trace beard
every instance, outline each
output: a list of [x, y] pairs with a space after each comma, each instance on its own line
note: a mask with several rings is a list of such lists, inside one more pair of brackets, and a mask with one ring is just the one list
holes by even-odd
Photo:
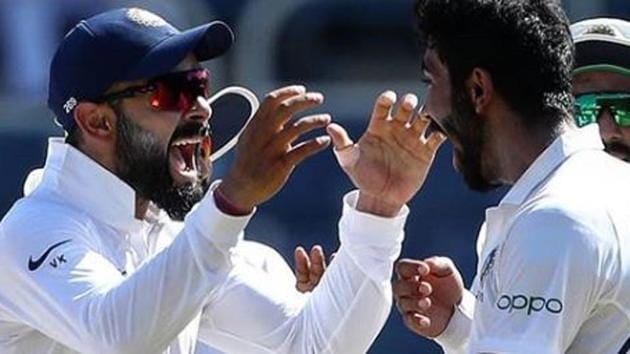
[[[137, 196], [149, 200], [165, 211], [173, 220], [182, 221], [195, 204], [202, 199], [209, 187], [209, 178], [193, 183], [188, 183], [181, 185], [175, 185], [170, 173], [168, 153], [156, 135], [136, 124], [115, 105], [114, 110], [117, 115], [117, 134], [116, 145], [117, 173], [118, 177], [134, 189]], [[197, 133], [204, 127], [198, 123], [191, 123], [180, 127], [173, 133], [172, 140]]]
[[495, 189], [502, 184], [495, 182], [493, 178], [496, 173], [484, 163], [483, 156], [484, 147], [487, 143], [488, 139], [488, 131], [486, 121], [475, 112], [474, 107], [467, 95], [463, 90], [454, 90], [453, 94], [452, 105], [453, 109], [451, 114], [443, 120], [443, 125], [448, 135], [455, 138], [460, 146], [454, 148], [454, 154], [458, 154], [460, 163], [459, 169], [468, 187], [475, 191], [486, 192]]
[[615, 156], [620, 158], [626, 162], [630, 162], [630, 146], [626, 145], [622, 142], [613, 140], [614, 141], [604, 141], [605, 151]]

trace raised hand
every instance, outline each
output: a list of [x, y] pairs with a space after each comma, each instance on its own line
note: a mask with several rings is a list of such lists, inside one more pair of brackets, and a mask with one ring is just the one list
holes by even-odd
[[324, 135], [302, 142], [294, 144], [302, 135], [315, 129], [327, 126], [332, 118], [327, 114], [317, 114], [291, 121], [292, 116], [301, 111], [319, 106], [323, 101], [323, 95], [319, 93], [309, 92], [302, 86], [288, 86], [269, 93], [239, 139], [235, 151], [235, 162], [216, 192], [229, 202], [231, 208], [247, 213], [256, 206], [269, 199], [281, 189], [296, 166], [304, 160], [327, 147], [331, 139]]
[[303, 293], [312, 291], [318, 284], [326, 269], [326, 262], [323, 248], [319, 245], [315, 245], [311, 249], [309, 254], [303, 247], [299, 246], [295, 249], [294, 256], [295, 260], [296, 286], [297, 290]]
[[461, 302], [463, 295], [463, 279], [451, 260], [445, 257], [432, 257], [423, 261], [407, 259], [398, 260], [396, 267], [397, 279], [393, 283], [393, 292], [397, 308], [403, 318], [405, 325], [412, 331], [424, 337], [433, 338], [442, 333], [448, 324], [454, 312], [455, 306]]
[[395, 216], [402, 206], [410, 200], [422, 186], [439, 147], [445, 139], [445, 135], [436, 131], [425, 137], [425, 132], [430, 123], [429, 119], [421, 115], [417, 110], [418, 98], [412, 94], [407, 94], [393, 116], [391, 111], [396, 102], [395, 92], [387, 91], [380, 95], [376, 101], [367, 131], [363, 135], [356, 144], [350, 138], [344, 128], [336, 124], [330, 124], [327, 130], [333, 141], [340, 165], [360, 191], [356, 209], [384, 216]]

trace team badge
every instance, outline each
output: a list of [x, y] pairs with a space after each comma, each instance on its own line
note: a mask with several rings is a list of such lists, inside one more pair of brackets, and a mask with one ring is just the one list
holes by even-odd
[[591, 26], [587, 29], [586, 34], [598, 34], [602, 35], [615, 36], [615, 31], [611, 26], [604, 24], [597, 24]]
[[138, 8], [132, 8], [127, 11], [126, 15], [128, 19], [140, 25], [148, 27], [158, 27], [162, 26], [167, 25], [167, 22], [162, 18], [153, 13], [149, 12], [149, 11]]
[[483, 288], [484, 280], [487, 275], [491, 272], [494, 267], [496, 255], [498, 247], [495, 247], [488, 255], [486, 258], [481, 271], [480, 276], [480, 282]]

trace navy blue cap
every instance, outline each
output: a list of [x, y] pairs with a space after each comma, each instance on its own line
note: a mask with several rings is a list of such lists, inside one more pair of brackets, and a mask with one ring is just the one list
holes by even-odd
[[56, 120], [66, 131], [70, 131], [75, 124], [73, 112], [78, 102], [99, 98], [114, 82], [146, 79], [168, 73], [190, 53], [194, 54], [198, 61], [205, 61], [221, 55], [231, 47], [234, 37], [232, 30], [224, 22], [216, 21], [181, 32], [156, 14], [137, 8], [123, 8], [105, 12], [80, 22], [64, 37], [51, 62], [50, 71], [48, 106], [56, 116]]

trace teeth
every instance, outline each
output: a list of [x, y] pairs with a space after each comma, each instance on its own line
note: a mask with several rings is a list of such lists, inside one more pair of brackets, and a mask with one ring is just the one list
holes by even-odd
[[173, 146], [181, 146], [185, 145], [196, 144], [201, 143], [202, 139], [199, 137], [195, 137], [197, 138], [187, 138], [178, 140], [172, 143]]

